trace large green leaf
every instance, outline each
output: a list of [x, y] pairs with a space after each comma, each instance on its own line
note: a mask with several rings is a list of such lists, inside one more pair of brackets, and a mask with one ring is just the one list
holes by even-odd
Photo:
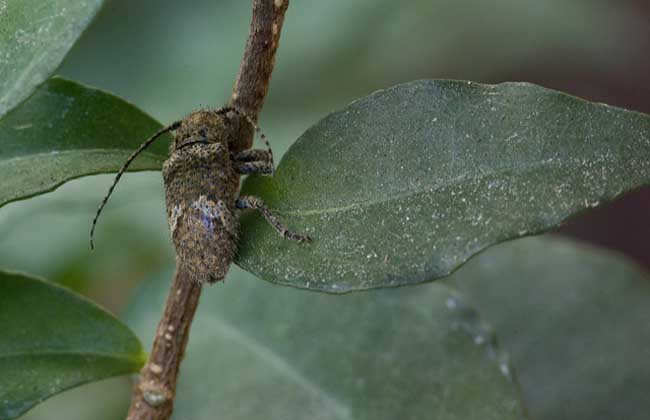
[[650, 276], [636, 265], [615, 255], [563, 240], [528, 238], [491, 249], [470, 262], [450, 278], [451, 284], [459, 288], [493, 326], [502, 344], [508, 352], [523, 389], [526, 405], [533, 420], [643, 420], [648, 418], [648, 398], [650, 387]]
[[[87, 87], [56, 77], [41, 85], [29, 99], [0, 119], [0, 180], [0, 206], [11, 201], [50, 191], [67, 180], [85, 175], [117, 171], [132, 151], [155, 131], [161, 127], [159, 123], [132, 105], [108, 93]], [[166, 138], [160, 140], [133, 162], [132, 170], [160, 169], [169, 143]]]
[[238, 264], [260, 277], [281, 284], [332, 292], [338, 292], [423, 282], [447, 275], [479, 251], [504, 240], [542, 232], [557, 226], [571, 215], [615, 198], [625, 192], [650, 183], [650, 116], [583, 100], [526, 83], [507, 83], [493, 86], [459, 81], [417, 81], [381, 91], [355, 102], [311, 127], [289, 150], [280, 164], [275, 178], [251, 177], [245, 182], [243, 194], [259, 194], [292, 229], [308, 233], [315, 239], [310, 245], [285, 242], [255, 213], [244, 219]]
[[42, 82], [50, 75], [61, 62], [68, 51], [92, 19], [102, 4], [102, 0], [8, 0], [0, 2], [0, 50], [3, 54], [0, 58], [0, 117], [24, 99]]
[[6, 272], [0, 272], [0, 419], [14, 419], [39, 402], [66, 389], [88, 382], [112, 376], [135, 372], [140, 368], [146, 357], [136, 336], [124, 325], [108, 313], [91, 302], [62, 288], [37, 279]]
[[[263, 418], [269, 420], [314, 419], [381, 419], [499, 420], [524, 418], [516, 382], [503, 374], [508, 369], [489, 330], [472, 310], [448, 309], [448, 303], [458, 301], [446, 286], [439, 284], [337, 297], [268, 285], [235, 268], [225, 283], [205, 290], [193, 327], [177, 390], [174, 418], [200, 420], [223, 419], [238, 420]], [[143, 337], [152, 338], [165, 297], [170, 273], [166, 273], [157, 281], [148, 283], [138, 295], [129, 317], [136, 331]]]

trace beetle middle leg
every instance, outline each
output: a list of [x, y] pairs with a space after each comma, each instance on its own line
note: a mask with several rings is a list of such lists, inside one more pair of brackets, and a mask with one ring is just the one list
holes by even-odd
[[273, 174], [274, 170], [272, 163], [267, 161], [254, 161], [250, 162], [234, 162], [233, 167], [236, 172], [241, 175], [252, 174]]
[[268, 208], [260, 198], [253, 196], [241, 196], [236, 202], [236, 207], [239, 209], [253, 209], [258, 210], [275, 230], [282, 236], [287, 239], [298, 242], [311, 241], [311, 238], [307, 235], [298, 234], [290, 231], [288, 229]]

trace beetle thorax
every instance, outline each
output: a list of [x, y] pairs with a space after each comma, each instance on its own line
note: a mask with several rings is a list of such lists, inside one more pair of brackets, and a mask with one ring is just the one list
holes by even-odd
[[231, 122], [228, 115], [212, 110], [200, 110], [194, 112], [186, 117], [176, 131], [174, 141], [170, 147], [170, 153], [174, 153], [177, 150], [197, 144], [222, 143], [227, 149], [232, 132]]

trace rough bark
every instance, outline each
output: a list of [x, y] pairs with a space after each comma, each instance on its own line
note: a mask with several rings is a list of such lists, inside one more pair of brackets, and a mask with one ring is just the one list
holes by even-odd
[[[249, 36], [231, 97], [230, 106], [236, 108], [256, 122], [268, 91], [285, 14], [290, 0], [268, 0], [266, 1], [253, 1], [253, 13]], [[248, 124], [241, 123], [241, 127], [247, 127], [240, 137], [241, 142], [236, 145], [235, 149], [243, 150], [251, 147], [253, 139], [253, 131]]]

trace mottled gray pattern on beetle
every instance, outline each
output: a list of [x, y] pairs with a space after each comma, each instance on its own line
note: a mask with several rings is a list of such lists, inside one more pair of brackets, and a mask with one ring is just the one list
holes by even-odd
[[[164, 132], [175, 130], [174, 142], [170, 146], [170, 157], [163, 163], [163, 174], [168, 222], [172, 238], [176, 249], [178, 269], [185, 270], [194, 281], [214, 283], [224, 278], [234, 258], [238, 229], [238, 223], [235, 213], [236, 209], [257, 209], [281, 236], [287, 239], [301, 242], [311, 240], [308, 236], [290, 232], [258, 197], [238, 197], [239, 179], [240, 175], [256, 173], [271, 175], [275, 172], [271, 150], [246, 150], [235, 155], [231, 151], [231, 145], [237, 134], [237, 123], [240, 113], [231, 107], [217, 110], [200, 110], [156, 133], [131, 155], [117, 175], [113, 184], [98, 209], [91, 231], [91, 247], [96, 222], [115, 186], [134, 158]], [[246, 117], [245, 121], [259, 131], [250, 119]]]

